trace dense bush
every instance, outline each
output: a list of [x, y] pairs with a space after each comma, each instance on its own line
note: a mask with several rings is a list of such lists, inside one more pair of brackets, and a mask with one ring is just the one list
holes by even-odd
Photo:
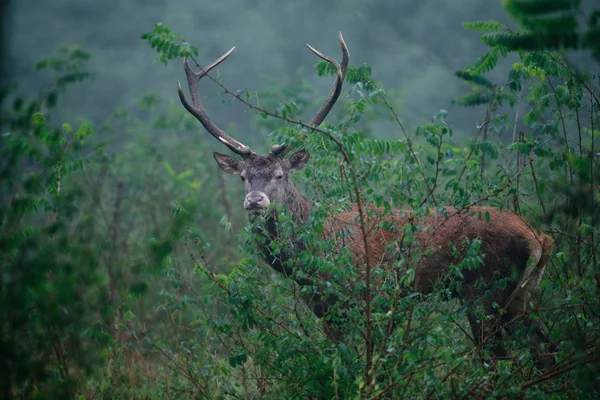
[[[405, 130], [395, 106], [366, 65], [350, 67], [336, 114], [318, 130], [307, 129], [297, 122], [316, 95], [305, 83], [253, 93], [231, 91], [222, 79], [213, 80], [226, 99], [255, 111], [254, 125], [269, 136], [264, 142], [287, 142], [310, 151], [310, 164], [293, 178], [314, 203], [306, 226], [296, 226], [283, 209], [278, 210], [281, 229], [307, 246], [296, 255], [304, 267], [294, 273], [297, 281], [310, 274], [315, 286], [300, 285], [272, 271], [261, 261], [253, 228], [262, 221], [247, 223], [241, 205], [242, 187], [221, 174], [201, 140], [208, 136], [180, 105], [162, 106], [154, 95], [142, 95], [135, 110], [118, 109], [99, 127], [81, 119], [75, 124], [55, 124], [52, 114], [67, 86], [92, 76], [85, 66], [90, 55], [80, 48], [65, 50], [37, 65], [56, 71], [55, 85], [41, 89], [38, 100], [23, 99], [12, 88], [2, 91], [0, 188], [1, 336], [0, 373], [4, 398], [475, 398], [516, 397], [539, 398], [592, 398], [599, 395], [600, 241], [600, 74], [576, 68], [570, 60], [573, 48], [598, 58], [598, 10], [586, 21], [578, 21], [578, 1], [506, 1], [506, 9], [523, 28], [516, 32], [495, 21], [466, 23], [466, 27], [480, 32], [490, 51], [456, 75], [473, 89], [456, 103], [482, 108], [477, 132], [454, 132], [443, 110], [413, 132]], [[381, 265], [368, 266], [376, 284], [367, 279], [346, 249], [322, 238], [326, 218], [358, 202], [382, 207], [369, 215], [392, 209], [412, 209], [417, 217], [445, 204], [461, 209], [484, 204], [514, 211], [554, 238], [555, 248], [530, 315], [544, 324], [557, 347], [541, 349], [555, 362], [542, 366], [530, 347], [530, 331], [518, 321], [510, 321], [509, 358], [490, 360], [487, 346], [474, 346], [467, 329], [466, 306], [453, 300], [444, 285], [428, 295], [410, 291], [420, 253], [402, 253], [392, 273]], [[164, 61], [196, 55], [198, 50], [165, 25], [158, 25], [144, 37]], [[329, 341], [322, 321], [316, 318], [302, 300], [317, 291], [338, 296], [346, 307], [335, 307], [327, 318], [341, 322], [342, 340]], [[475, 239], [447, 278], [454, 279], [465, 268], [483, 268], [485, 257]], [[514, 63], [505, 81], [493, 82], [484, 76], [506, 57]], [[414, 242], [417, 224], [405, 226], [403, 246]], [[376, 131], [381, 119], [390, 119], [396, 126], [394, 133]], [[317, 73], [331, 80], [335, 71], [319, 61]], [[284, 240], [275, 244], [283, 252], [294, 245]], [[497, 318], [483, 313], [478, 318]]]

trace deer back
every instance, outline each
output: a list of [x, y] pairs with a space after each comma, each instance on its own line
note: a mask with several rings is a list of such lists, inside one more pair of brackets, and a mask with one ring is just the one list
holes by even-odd
[[[464, 255], [466, 249], [474, 239], [480, 239], [483, 264], [477, 270], [464, 272], [464, 280], [468, 283], [477, 279], [492, 282], [496, 279], [509, 277], [514, 281], [533, 289], [539, 285], [545, 265], [541, 260], [552, 252], [552, 241], [550, 237], [537, 231], [516, 214], [491, 207], [474, 207], [460, 211], [452, 207], [444, 207], [446, 216], [435, 209], [430, 209], [428, 214], [419, 220], [411, 210], [395, 210], [385, 216], [381, 208], [374, 213], [365, 212], [366, 220], [367, 244], [361, 230], [358, 208], [354, 208], [331, 218], [325, 235], [350, 249], [359, 265], [366, 265], [367, 261], [371, 266], [389, 267], [400, 257], [410, 257], [417, 248], [422, 255], [417, 265], [416, 278], [414, 289], [421, 292], [431, 292], [434, 282], [447, 273], [451, 264], [457, 264]], [[403, 234], [406, 223], [415, 226], [414, 242], [409, 244]], [[342, 239], [337, 233], [343, 230], [351, 232]]]

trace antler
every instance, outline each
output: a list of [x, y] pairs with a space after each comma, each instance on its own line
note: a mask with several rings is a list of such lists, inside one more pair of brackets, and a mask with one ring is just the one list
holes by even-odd
[[[346, 74], [349, 62], [349, 51], [341, 32], [339, 32], [339, 38], [342, 50], [342, 59], [341, 64], [334, 59], [318, 51], [308, 44], [305, 45], [317, 56], [333, 65], [337, 71], [337, 76], [333, 86], [329, 93], [328, 98], [315, 115], [309, 122], [310, 125], [319, 126], [325, 119], [339, 97]], [[271, 149], [271, 153], [282, 157], [286, 155], [290, 149], [285, 143], [273, 145]]]
[[210, 120], [203, 107], [200, 100], [197, 86], [200, 79], [206, 75], [211, 70], [229, 57], [236, 47], [233, 47], [225, 54], [199, 72], [194, 72], [189, 65], [187, 58], [184, 59], [184, 67], [187, 79], [189, 91], [192, 98], [193, 106], [189, 104], [178, 80], [178, 93], [181, 102], [188, 112], [197, 118], [208, 132], [234, 152], [246, 158], [251, 153], [251, 149], [247, 146], [228, 135]]

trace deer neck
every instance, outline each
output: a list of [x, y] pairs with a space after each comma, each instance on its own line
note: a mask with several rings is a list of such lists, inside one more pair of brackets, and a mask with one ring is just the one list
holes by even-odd
[[308, 218], [309, 213], [312, 205], [310, 201], [305, 198], [293, 185], [290, 181], [289, 186], [287, 191], [286, 202], [286, 206], [292, 216], [294, 223], [300, 226], [305, 224]]
[[[284, 275], [294, 279], [293, 269], [301, 267], [294, 262], [298, 257], [298, 253], [306, 249], [303, 245], [293, 237], [286, 237], [284, 231], [279, 222], [277, 207], [274, 207], [265, 215], [263, 223], [258, 227], [255, 228], [254, 233], [265, 239], [260, 245], [264, 258], [269, 264], [273, 268]], [[285, 205], [285, 210], [290, 213], [294, 225], [301, 226], [306, 223], [311, 208], [311, 204], [290, 182], [288, 187]], [[300, 284], [310, 284], [310, 282], [297, 282]], [[274, 248], [278, 249], [277, 254], [273, 253]], [[279, 246], [273, 244], [282, 244]]]
[[[285, 237], [278, 218], [278, 212], [282, 210], [275, 207], [266, 215], [262, 235], [268, 239], [267, 244], [274, 241], [279, 241], [288, 243], [287, 258], [284, 256], [282, 261], [288, 261], [290, 257], [296, 257], [297, 253], [305, 248], [294, 239]], [[284, 208], [285, 212], [290, 214], [292, 221], [295, 226], [303, 226], [306, 222], [308, 218], [312, 204], [295, 188], [290, 181], [287, 188]], [[265, 245], [265, 253], [270, 253], [269, 245]]]
[[[294, 272], [305, 267], [298, 262], [298, 254], [306, 249], [302, 243], [294, 238], [286, 238], [279, 224], [277, 210], [272, 210], [265, 216], [264, 225], [258, 234], [267, 240], [262, 245], [263, 257], [272, 268], [287, 277], [292, 279], [301, 286], [315, 287], [314, 282], [310, 277], [311, 273], [305, 273], [303, 278], [299, 278]], [[297, 226], [303, 226], [308, 218], [312, 204], [291, 184], [287, 191], [286, 208], [291, 214], [293, 223]], [[303, 295], [304, 300], [318, 317], [323, 317], [327, 312], [331, 304], [336, 301], [335, 296], [324, 297], [318, 292]], [[272, 246], [273, 243], [284, 243], [284, 246]], [[277, 255], [273, 251], [274, 247], [278, 249]]]

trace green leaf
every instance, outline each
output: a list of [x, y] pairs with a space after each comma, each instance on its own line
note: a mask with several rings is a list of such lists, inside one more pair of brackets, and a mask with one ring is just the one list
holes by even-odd
[[72, 133], [72, 129], [70, 124], [66, 123], [63, 123], [62, 127], [65, 132], [69, 134]]
[[174, 178], [176, 177], [176, 174], [172, 167], [168, 161], [164, 161], [163, 164], [163, 165], [170, 176]]
[[130, 292], [134, 295], [138, 296], [143, 295], [147, 292], [148, 288], [148, 284], [143, 281], [139, 281], [132, 284], [131, 284], [130, 288]]
[[455, 76], [468, 82], [472, 82], [480, 86], [483, 86], [492, 89], [494, 88], [494, 84], [492, 83], [487, 79], [483, 77], [478, 75], [474, 75], [466, 71], [456, 71]]
[[581, 0], [504, 0], [504, 7], [511, 15], [517, 19], [523, 16], [529, 16], [552, 13], [563, 11], [568, 11], [575, 10], [579, 7]]
[[177, 177], [178, 180], [182, 180], [192, 175], [193, 173], [194, 172], [190, 169], [187, 170], [179, 174]]
[[498, 49], [494, 47], [491, 51], [478, 58], [476, 61], [466, 68], [466, 72], [472, 75], [478, 75], [483, 73], [488, 72], [494, 69], [497, 63], [498, 59]]
[[452, 102], [461, 106], [467, 107], [476, 106], [484, 104], [488, 104], [494, 99], [491, 93], [484, 92], [478, 91], [474, 91], [463, 96], [457, 99], [454, 99]]
[[508, 30], [507, 26], [495, 20], [490, 20], [486, 21], [463, 22], [463, 27], [470, 30], [482, 32], [497, 32], [501, 30]]
[[32, 115], [32, 121], [34, 125], [43, 125], [45, 120], [44, 116], [41, 112], [37, 112]]
[[487, 141], [482, 141], [477, 143], [477, 145], [480, 150], [494, 160], [498, 158], [499, 154], [497, 147], [492, 143]]
[[543, 81], [546, 77], [546, 71], [536, 65], [526, 65], [520, 62], [518, 62], [513, 64], [513, 70], [520, 72], [526, 72], [529, 76], [538, 78]]
[[567, 48], [574, 49], [578, 48], [579, 44], [579, 37], [576, 32], [566, 31], [551, 31], [547, 32], [523, 32], [518, 34], [506, 33], [498, 33], [484, 34], [481, 38], [487, 45], [496, 48], [502, 46], [512, 50], [534, 50], [557, 49]]

